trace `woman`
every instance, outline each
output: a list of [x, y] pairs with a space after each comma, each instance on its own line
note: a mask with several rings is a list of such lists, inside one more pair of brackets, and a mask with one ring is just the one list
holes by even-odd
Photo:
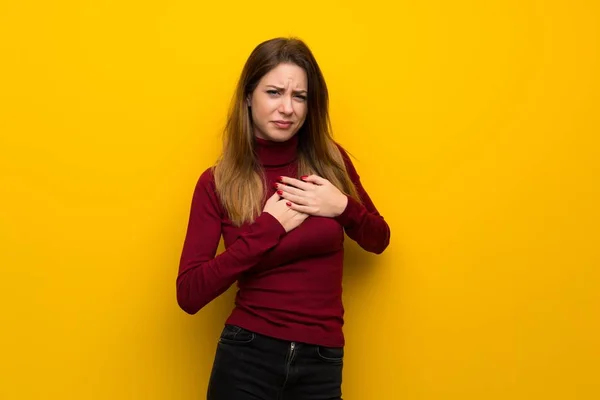
[[[181, 309], [193, 315], [237, 281], [239, 286], [234, 309], [227, 320], [218, 344], [208, 391], [208, 400], [271, 399], [340, 399], [344, 348], [342, 290], [343, 252], [344, 232], [366, 250], [379, 254], [389, 245], [390, 230], [362, 186], [356, 171], [346, 152], [331, 137], [328, 110], [328, 91], [320, 69], [309, 48], [301, 40], [277, 38], [258, 45], [251, 54], [242, 71], [226, 127], [223, 152], [215, 166], [203, 172], [194, 190], [187, 232], [182, 252], [177, 281], [177, 299]], [[221, 235], [225, 245], [225, 251], [215, 257]]]

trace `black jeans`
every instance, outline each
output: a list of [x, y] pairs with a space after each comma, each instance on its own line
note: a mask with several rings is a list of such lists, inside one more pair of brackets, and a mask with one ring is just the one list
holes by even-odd
[[343, 361], [344, 347], [334, 348], [281, 340], [254, 333], [237, 326], [226, 325], [219, 340], [210, 379], [207, 396], [209, 400], [342, 400], [341, 391]]

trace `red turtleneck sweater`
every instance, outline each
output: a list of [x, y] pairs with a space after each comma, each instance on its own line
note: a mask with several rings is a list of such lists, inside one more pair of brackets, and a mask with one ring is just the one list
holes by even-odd
[[[361, 197], [363, 205], [349, 197], [345, 211], [336, 218], [316, 217], [310, 216], [298, 227], [288, 233], [272, 215], [263, 212], [253, 223], [238, 228], [232, 225], [218, 199], [211, 168], [207, 169], [199, 178], [193, 194], [189, 219], [176, 282], [178, 304], [187, 313], [194, 314], [237, 281], [238, 287], [234, 308], [226, 323], [238, 325], [251, 331], [281, 339], [327, 346], [343, 346], [345, 342], [342, 330], [344, 309], [342, 301], [343, 246], [344, 232], [365, 250], [378, 254], [388, 246], [390, 235], [389, 226], [378, 212], [360, 182], [359, 177], [346, 152], [340, 147], [349, 173]], [[280, 176], [297, 177], [296, 153], [298, 140], [297, 135], [282, 144], [256, 138], [255, 146], [257, 155], [265, 171], [269, 197], [274, 191], [273, 185]], [[225, 251], [215, 257], [221, 235], [224, 241]]]

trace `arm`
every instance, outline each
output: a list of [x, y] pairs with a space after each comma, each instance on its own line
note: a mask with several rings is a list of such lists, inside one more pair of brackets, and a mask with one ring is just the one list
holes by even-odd
[[360, 178], [347, 153], [338, 145], [343, 157], [346, 167], [351, 179], [355, 185], [359, 195], [363, 204], [348, 196], [348, 201], [345, 209], [336, 219], [344, 228], [347, 235], [356, 242], [364, 249], [373, 253], [380, 254], [386, 249], [389, 244], [390, 238], [390, 229], [388, 224], [379, 213], [360, 181]]
[[263, 212], [248, 229], [222, 253], [215, 257], [221, 235], [221, 208], [216, 194], [212, 172], [208, 170], [201, 175], [194, 190], [186, 235], [181, 256], [176, 284], [177, 300], [180, 307], [189, 314], [194, 314], [211, 301], [227, 290], [238, 278], [241, 274], [256, 265], [264, 254], [277, 245], [286, 231], [280, 222], [269, 213]]

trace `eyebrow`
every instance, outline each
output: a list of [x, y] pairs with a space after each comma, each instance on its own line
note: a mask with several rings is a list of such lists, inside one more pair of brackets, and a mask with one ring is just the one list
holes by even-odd
[[[265, 85], [268, 87], [272, 87], [279, 90], [284, 90], [285, 88], [274, 85]], [[303, 90], [303, 89], [301, 90], [295, 90], [292, 92], [297, 93], [307, 93], [307, 90]]]

